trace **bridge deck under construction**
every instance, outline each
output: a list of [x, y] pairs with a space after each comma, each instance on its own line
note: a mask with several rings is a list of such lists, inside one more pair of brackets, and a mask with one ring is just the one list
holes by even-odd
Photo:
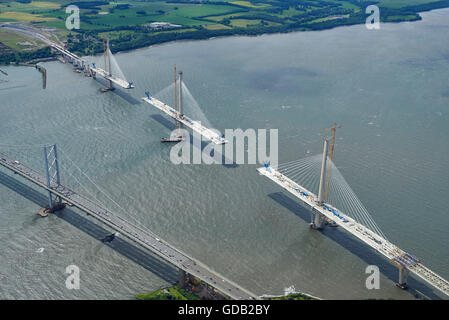
[[165, 113], [177, 121], [192, 129], [194, 131], [200, 134], [209, 140], [218, 145], [227, 143], [227, 140], [212, 130], [202, 125], [197, 121], [191, 119], [185, 115], [179, 113], [178, 111], [153, 97], [143, 97], [142, 100], [152, 105]]
[[233, 282], [225, 278], [209, 268], [205, 265], [177, 249], [150, 232], [142, 229], [128, 222], [114, 213], [63, 185], [52, 182], [48, 188], [45, 176], [0, 152], [0, 165], [8, 169], [56, 195], [70, 204], [76, 207], [90, 215], [116, 231], [180, 269], [200, 279], [233, 299], [258, 299], [258, 296], [242, 288]]
[[47, 43], [54, 49], [58, 51], [62, 54], [79, 63], [88, 67], [89, 71], [93, 73], [97, 74], [110, 81], [125, 89], [130, 89], [136, 87], [132, 83], [111, 75], [106, 71], [100, 68], [88, 65], [88, 62], [83, 59], [75, 54], [67, 50], [61, 46], [47, 39]]
[[96, 67], [89, 67], [91, 72], [93, 72], [101, 76], [107, 80], [109, 80], [116, 84], [125, 89], [130, 89], [135, 87], [133, 84], [124, 80], [108, 74], [106, 71], [100, 68]]
[[331, 205], [326, 203], [322, 205], [317, 204], [318, 197], [316, 195], [268, 165], [257, 169], [260, 174], [268, 178], [276, 183], [299, 199], [305, 206], [313, 211], [318, 212], [362, 241], [387, 258], [396, 265], [401, 268], [406, 268], [419, 277], [445, 294], [449, 296], [449, 282], [420, 263], [416, 258], [402, 250], [390, 242], [356, 221]]

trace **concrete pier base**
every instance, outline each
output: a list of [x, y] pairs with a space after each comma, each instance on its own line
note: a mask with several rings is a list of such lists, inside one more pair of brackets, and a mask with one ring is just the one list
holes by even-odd
[[402, 289], [407, 289], [408, 285], [407, 284], [407, 279], [409, 274], [409, 270], [406, 268], [399, 268], [399, 280], [397, 284], [397, 286], [401, 288]]
[[186, 279], [186, 272], [184, 270], [180, 269], [179, 268], [178, 275], [178, 284], [180, 288], [184, 288], [185, 287]]
[[312, 217], [312, 221], [310, 225], [313, 229], [319, 230], [323, 229], [324, 221], [324, 220], [321, 214], [317, 212], [313, 212]]

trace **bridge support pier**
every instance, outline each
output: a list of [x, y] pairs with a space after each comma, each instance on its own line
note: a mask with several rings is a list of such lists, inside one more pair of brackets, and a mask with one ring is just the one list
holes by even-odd
[[399, 280], [397, 284], [397, 286], [401, 288], [402, 289], [407, 289], [408, 285], [407, 284], [407, 279], [409, 274], [409, 270], [407, 268], [401, 267], [403, 268], [399, 268]]
[[318, 230], [324, 229], [323, 228], [323, 226], [324, 220], [322, 216], [319, 212], [315, 211], [312, 212], [312, 217], [311, 228]]
[[186, 272], [184, 270], [180, 269], [179, 268], [178, 277], [178, 284], [180, 288], [184, 288], [185, 287], [186, 277]]

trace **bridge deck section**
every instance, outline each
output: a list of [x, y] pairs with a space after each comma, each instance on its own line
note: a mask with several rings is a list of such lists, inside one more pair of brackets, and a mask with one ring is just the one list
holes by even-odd
[[218, 134], [212, 130], [202, 125], [197, 121], [191, 119], [187, 116], [179, 113], [178, 111], [166, 104], [160, 101], [153, 97], [148, 98], [146, 97], [141, 99], [152, 105], [160, 110], [164, 112], [171, 117], [176, 120], [195, 131], [214, 143], [218, 145], [227, 143], [228, 141]]

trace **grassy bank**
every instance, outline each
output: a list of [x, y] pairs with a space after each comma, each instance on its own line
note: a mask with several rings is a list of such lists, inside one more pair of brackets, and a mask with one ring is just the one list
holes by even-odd
[[265, 300], [318, 300], [309, 296], [298, 293], [292, 293], [294, 294], [289, 294], [284, 296], [268, 298], [265, 298]]
[[175, 285], [176, 286], [161, 289], [154, 292], [149, 293], [137, 294], [136, 297], [139, 300], [200, 300], [200, 298], [192, 293], [180, 288], [179, 286]]

